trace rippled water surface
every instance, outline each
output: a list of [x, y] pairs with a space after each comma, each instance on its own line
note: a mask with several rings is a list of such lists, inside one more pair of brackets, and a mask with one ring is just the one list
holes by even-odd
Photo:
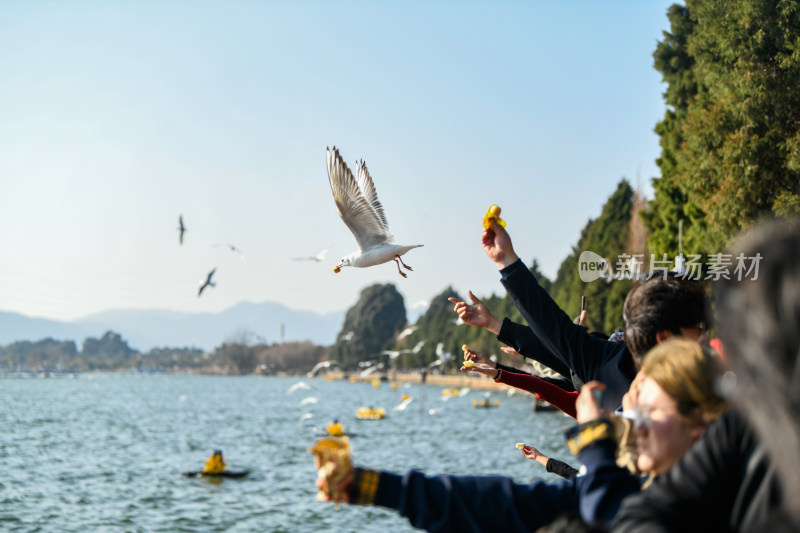
[[[441, 386], [409, 384], [394, 390], [385, 382], [377, 389], [370, 384], [316, 379], [147, 375], [86, 374], [70, 379], [0, 379], [0, 530], [31, 532], [113, 531], [214, 532], [416, 531], [392, 510], [374, 507], [340, 506], [315, 501], [313, 460], [307, 449], [315, 440], [315, 430], [337, 417], [354, 436], [351, 443], [355, 464], [399, 472], [414, 468], [430, 474], [506, 474], [523, 483], [536, 479], [559, 480], [537, 463], [525, 459], [513, 445], [520, 440], [538, 446], [544, 453], [575, 463], [564, 446], [563, 432], [572, 420], [559, 413], [533, 413], [528, 394], [492, 394], [502, 404], [496, 409], [474, 409], [471, 400], [485, 398], [485, 391], [474, 389], [462, 397], [443, 398]], [[200, 469], [214, 449], [221, 449], [230, 469], [249, 469], [250, 475], [241, 479], [186, 478], [182, 471]], [[377, 422], [354, 418], [360, 406], [384, 407], [388, 417]], [[404, 393], [414, 398], [405, 410], [394, 410]]]

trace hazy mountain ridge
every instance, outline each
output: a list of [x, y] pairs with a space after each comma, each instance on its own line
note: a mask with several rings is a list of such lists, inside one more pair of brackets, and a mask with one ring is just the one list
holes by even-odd
[[[37, 341], [48, 337], [58, 340], [74, 340], [80, 349], [86, 337], [99, 337], [109, 330], [119, 333], [132, 348], [144, 352], [156, 347], [195, 347], [211, 351], [231, 337], [240, 342], [243, 334], [249, 334], [248, 340], [252, 342], [309, 341], [319, 345], [332, 345], [343, 323], [344, 311], [322, 315], [311, 311], [294, 310], [273, 302], [255, 303], [243, 302], [219, 313], [193, 313], [163, 310], [110, 310], [71, 321], [60, 321], [26, 316], [18, 313], [0, 311], [0, 345], [7, 345], [19, 341]], [[282, 324], [285, 338], [281, 339], [281, 328]]]

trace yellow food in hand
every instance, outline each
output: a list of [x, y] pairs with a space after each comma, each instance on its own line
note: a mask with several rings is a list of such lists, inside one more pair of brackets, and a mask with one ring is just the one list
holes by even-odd
[[519, 442], [521, 443], [516, 443], [516, 447], [519, 449], [522, 449], [525, 445], [526, 444]]
[[492, 220], [496, 222], [502, 227], [506, 227], [506, 223], [500, 216], [501, 209], [496, 205], [492, 204], [489, 208], [483, 220], [483, 225], [485, 229], [491, 228]]
[[345, 496], [341, 490], [334, 489], [353, 469], [350, 453], [349, 441], [347, 437], [327, 437], [317, 441], [309, 450], [317, 456], [319, 465], [318, 476], [326, 479], [322, 490], [318, 491], [317, 499], [322, 500], [328, 499], [335, 502], [342, 501]]
[[476, 367], [476, 365], [473, 361], [469, 360], [465, 360], [463, 363], [463, 366], [468, 367]]
[[462, 350], [466, 352], [467, 350], [468, 352], [468, 346], [465, 344], [462, 345]]

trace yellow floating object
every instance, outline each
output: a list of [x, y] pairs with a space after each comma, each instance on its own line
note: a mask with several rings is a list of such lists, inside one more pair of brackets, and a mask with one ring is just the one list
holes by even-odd
[[330, 499], [335, 502], [344, 500], [344, 494], [333, 489], [353, 470], [351, 458], [349, 441], [347, 437], [327, 437], [317, 441], [309, 450], [318, 458], [318, 477], [324, 477], [326, 482], [317, 495], [318, 500]]
[[492, 204], [489, 208], [483, 220], [483, 225], [485, 229], [491, 228], [492, 220], [496, 222], [502, 227], [506, 228], [506, 223], [500, 216], [501, 209], [496, 205]]
[[335, 273], [339, 273], [341, 270], [342, 269], [338, 266], [336, 266], [333, 268], [333, 272]]
[[409, 394], [404, 394], [401, 396], [401, 400], [404, 401], [408, 400], [410, 398]]
[[456, 388], [446, 388], [442, 390], [442, 396], [456, 397], [460, 395], [460, 389]]
[[373, 420], [378, 419], [382, 419], [385, 415], [385, 409], [381, 408], [376, 409], [371, 407], [360, 407], [357, 412], [357, 418], [362, 419], [369, 419]]
[[478, 408], [485, 408], [500, 407], [500, 401], [498, 400], [494, 402], [490, 400], [484, 400], [473, 400], [472, 406]]
[[372, 382], [373, 387], [377, 389], [380, 387], [381, 383], [380, 379], [373, 379]]
[[344, 429], [341, 423], [336, 420], [327, 426], [327, 431], [331, 436], [340, 437], [344, 435]]
[[218, 474], [222, 473], [224, 469], [227, 465], [224, 460], [222, 456], [222, 452], [217, 449], [207, 461], [201, 473], [206, 474]]

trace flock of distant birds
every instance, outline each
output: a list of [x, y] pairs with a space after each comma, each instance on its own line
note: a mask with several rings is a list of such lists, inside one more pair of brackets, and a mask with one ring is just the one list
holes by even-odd
[[[401, 256], [414, 248], [423, 246], [422, 244], [402, 245], [396, 244], [393, 235], [389, 232], [387, 219], [383, 207], [378, 198], [374, 183], [363, 160], [357, 161], [355, 177], [335, 146], [331, 149], [326, 147], [327, 157], [327, 167], [329, 182], [338, 214], [353, 235], [358, 245], [358, 250], [345, 256], [333, 269], [335, 273], [339, 273], [342, 267], [349, 266], [363, 268], [393, 261], [397, 264], [399, 274], [403, 277], [408, 277], [401, 267], [409, 271], [414, 269], [402, 261]], [[213, 278], [217, 268], [210, 270], [198, 289], [199, 298], [207, 288], [217, 286]], [[315, 256], [292, 258], [296, 260], [311, 260], [317, 262], [323, 262], [329, 249], [325, 249]], [[179, 245], [183, 245], [184, 237], [187, 229], [182, 215], [179, 215]], [[226, 246], [244, 260], [244, 256], [239, 248], [231, 244], [218, 243], [214, 246]]]

